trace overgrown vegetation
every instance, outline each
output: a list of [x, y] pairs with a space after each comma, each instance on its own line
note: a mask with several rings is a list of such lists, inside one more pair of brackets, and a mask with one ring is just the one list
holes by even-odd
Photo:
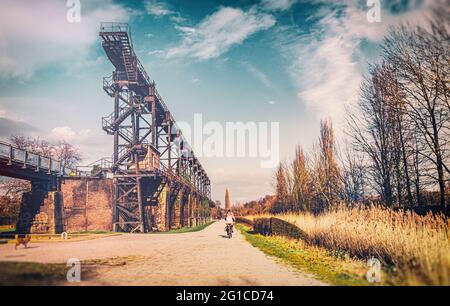
[[[332, 252], [344, 253], [351, 257], [366, 259], [374, 257], [382, 261], [384, 267], [392, 267], [403, 284], [412, 285], [450, 285], [450, 257], [449, 228], [444, 217], [430, 214], [426, 216], [420, 216], [411, 212], [395, 212], [390, 209], [378, 206], [370, 207], [358, 207], [352, 208], [342, 205], [337, 208], [318, 215], [306, 212], [296, 213], [277, 214], [276, 218], [284, 220], [298, 227], [300, 231], [293, 237], [300, 238], [308, 244], [322, 247]], [[270, 229], [275, 234], [283, 233], [291, 237], [289, 229]], [[268, 216], [253, 216], [254, 223], [258, 224], [259, 220], [268, 220]], [[274, 223], [272, 219], [272, 228]]]
[[89, 231], [84, 231], [70, 232], [69, 235], [80, 235], [101, 234], [123, 234], [121, 233], [111, 231], [99, 230], [91, 230]]
[[15, 231], [15, 227], [10, 225], [0, 225], [0, 233], [8, 233], [13, 232]]
[[[0, 286], [37, 286], [60, 285], [78, 285], [84, 283], [71, 283], [67, 282], [67, 273], [70, 268], [66, 264], [52, 263], [43, 264], [41, 263], [19, 262], [0, 262]], [[81, 281], [89, 280], [97, 274], [97, 269], [106, 267], [107, 268], [124, 266], [128, 263], [135, 261], [150, 260], [142, 256], [124, 256], [122, 257], [115, 257], [100, 259], [85, 260], [81, 261]]]
[[[338, 256], [329, 252], [322, 248], [311, 246], [302, 241], [279, 236], [265, 236], [253, 233], [248, 226], [241, 225], [237, 225], [237, 227], [248, 241], [254, 246], [258, 248], [266, 254], [276, 257], [300, 270], [313, 274], [320, 280], [328, 284], [337, 285], [345, 285], [350, 286], [379, 285], [379, 284], [370, 283], [364, 278], [367, 271], [367, 267], [364, 262], [356, 260], [343, 256]], [[381, 284], [388, 284], [393, 280], [390, 276], [382, 271]]]
[[0, 286], [27, 286], [36, 285], [40, 286], [51, 285], [57, 285], [66, 280], [66, 275], [69, 268], [64, 264], [44, 264], [38, 263], [16, 262], [0, 262]]
[[[275, 174], [276, 195], [271, 200], [248, 203], [236, 210], [237, 215], [265, 213], [264, 218], [275, 216], [296, 225], [304, 235], [298, 234], [307, 244], [323, 247], [330, 251], [366, 259], [372, 257], [382, 260], [386, 266], [394, 267], [405, 284], [450, 285], [450, 247], [448, 222], [450, 194], [450, 106], [449, 100], [450, 48], [449, 19], [440, 12], [435, 12], [426, 27], [403, 26], [392, 29], [382, 44], [382, 55], [380, 61], [372, 65], [362, 84], [358, 103], [349, 107], [346, 132], [348, 141], [343, 148], [338, 149], [331, 120], [322, 120], [320, 128], [320, 136], [310, 152], [305, 152], [301, 146], [297, 147], [293, 160], [281, 163]], [[263, 233], [273, 230], [272, 218], [269, 224], [271, 228], [267, 229], [267, 219], [260, 219], [255, 226]]]

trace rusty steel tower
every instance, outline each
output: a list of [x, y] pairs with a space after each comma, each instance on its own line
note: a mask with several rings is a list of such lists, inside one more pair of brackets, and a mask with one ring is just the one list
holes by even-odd
[[[153, 208], [159, 205], [165, 205], [166, 228], [170, 228], [173, 221], [173, 203], [178, 199], [187, 203], [187, 212], [179, 217], [182, 225], [191, 225], [193, 203], [201, 203], [208, 202], [210, 206], [210, 181], [206, 173], [179, 129], [173, 117], [149, 76], [135, 54], [128, 24], [120, 23], [101, 23], [100, 35], [103, 48], [115, 69], [111, 76], [103, 78], [103, 90], [115, 101], [112, 113], [102, 119], [102, 129], [114, 138], [111, 172], [114, 184], [113, 207], [113, 222], [115, 231], [135, 231], [146, 232], [152, 230]], [[165, 203], [161, 203], [161, 193], [165, 190]]]

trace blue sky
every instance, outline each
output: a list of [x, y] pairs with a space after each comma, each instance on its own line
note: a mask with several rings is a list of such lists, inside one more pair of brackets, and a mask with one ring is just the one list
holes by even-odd
[[[381, 23], [368, 23], [366, 16], [368, 8], [366, 1], [275, 0], [211, 1], [164, 0], [158, 1], [81, 0], [81, 23], [68, 23], [66, 17], [68, 8], [65, 0], [20, 1], [2, 0], [0, 6], [0, 137], [5, 138], [11, 133], [40, 136], [51, 141], [66, 140], [78, 146], [82, 152], [86, 163], [111, 154], [112, 139], [101, 130], [101, 117], [111, 113], [112, 102], [101, 88], [102, 77], [110, 74], [113, 69], [103, 52], [98, 34], [100, 21], [121, 21], [130, 23], [135, 50], [177, 120], [192, 122], [195, 113], [201, 113], [204, 121], [257, 121], [280, 121], [280, 158], [292, 156], [296, 143], [309, 148], [317, 138], [320, 119], [329, 117], [333, 120], [338, 136], [343, 136], [342, 129], [345, 105], [356, 102], [361, 79], [369, 63], [376, 61], [380, 53], [379, 44], [389, 28], [403, 22], [422, 23], [429, 12], [441, 2], [432, 0], [402, 1], [382, 1]], [[224, 189], [228, 187], [234, 201], [251, 200], [272, 192], [271, 180], [274, 169], [260, 169], [258, 158], [201, 158], [212, 180], [214, 197], [223, 201]]]

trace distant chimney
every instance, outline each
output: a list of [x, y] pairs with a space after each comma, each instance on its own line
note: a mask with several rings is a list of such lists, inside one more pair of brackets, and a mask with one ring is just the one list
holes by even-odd
[[228, 189], [226, 189], [225, 198], [225, 208], [227, 211], [231, 208], [229, 194]]

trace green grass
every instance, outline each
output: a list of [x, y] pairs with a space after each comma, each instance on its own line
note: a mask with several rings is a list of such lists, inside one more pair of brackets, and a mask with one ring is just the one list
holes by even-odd
[[36, 263], [4, 262], [0, 262], [0, 286], [30, 285], [56, 285], [66, 281], [66, 275], [69, 268], [64, 264], [42, 264]]
[[[70, 268], [66, 264], [58, 263], [47, 264], [24, 262], [0, 262], [0, 286], [34, 286], [71, 285], [67, 281], [67, 273]], [[115, 257], [99, 259], [85, 260], [81, 261], [81, 282], [88, 280], [96, 275], [96, 269], [100, 267], [120, 267], [124, 266], [129, 262], [140, 260], [149, 259], [141, 256], [125, 256], [121, 257]]]
[[67, 233], [70, 235], [71, 234], [75, 235], [78, 234], [119, 234], [116, 232], [110, 231], [96, 230], [98, 231], [93, 230], [95, 231], [85, 231], [71, 232]]
[[[213, 223], [215, 221], [210, 221], [210, 222], [200, 225], [193, 227], [183, 227], [178, 229], [174, 229], [169, 231], [153, 232], [148, 233], [150, 234], [164, 234], [181, 233], [196, 232], [202, 230]], [[122, 232], [102, 231], [81, 231], [77, 232], [72, 232], [68, 234], [91, 234], [95, 235], [96, 234], [129, 234], [126, 232]]]
[[[284, 237], [272, 236], [263, 236], [258, 234], [254, 234], [249, 227], [239, 224], [236, 226], [244, 236], [251, 244], [267, 254], [275, 257], [301, 271], [305, 271], [314, 275], [320, 280], [331, 285], [348, 286], [365, 286], [373, 284], [366, 281], [365, 276], [367, 268], [364, 262], [355, 260], [339, 258], [330, 254], [324, 249], [307, 245], [302, 241]], [[386, 275], [383, 274], [382, 280], [386, 280]], [[381, 284], [387, 284], [387, 282]]]
[[6, 225], [0, 225], [0, 233], [8, 233], [13, 232], [15, 231], [15, 227], [14, 226]]
[[181, 228], [168, 231], [160, 232], [156, 232], [153, 234], [165, 234], [182, 233], [195, 232], [200, 231], [204, 229], [215, 222], [216, 221], [211, 221], [204, 224], [193, 227], [183, 227]]

